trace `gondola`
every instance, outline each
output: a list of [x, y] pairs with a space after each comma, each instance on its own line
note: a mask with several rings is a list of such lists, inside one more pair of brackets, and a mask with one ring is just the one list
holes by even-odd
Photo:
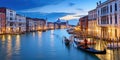
[[67, 39], [64, 40], [65, 44], [66, 45], [70, 45], [70, 41]]
[[[87, 45], [95, 45], [96, 43], [96, 41], [90, 41], [90, 39], [87, 43]], [[75, 40], [81, 45], [85, 45], [85, 44], [84, 40]]]
[[106, 54], [106, 49], [103, 50], [105, 51], [100, 51], [93, 48], [87, 47], [82, 46], [84, 45], [79, 45], [79, 42], [75, 41], [74, 42], [77, 48], [89, 53], [96, 54]]

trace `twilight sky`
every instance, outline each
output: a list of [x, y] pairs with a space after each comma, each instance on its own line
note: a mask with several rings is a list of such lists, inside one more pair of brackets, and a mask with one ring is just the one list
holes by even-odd
[[[48, 21], [52, 21], [53, 22], [57, 20], [59, 18], [63, 20], [71, 20], [71, 22], [69, 23], [76, 24], [77, 21], [78, 23], [78, 19], [82, 16], [87, 15], [88, 11], [94, 9], [96, 6], [96, 2], [101, 1], [99, 0], [0, 0], [0, 7], [7, 7], [17, 11], [18, 13], [29, 17], [45, 18], [49, 19], [48, 20]], [[103, 2], [107, 0], [101, 0]]]

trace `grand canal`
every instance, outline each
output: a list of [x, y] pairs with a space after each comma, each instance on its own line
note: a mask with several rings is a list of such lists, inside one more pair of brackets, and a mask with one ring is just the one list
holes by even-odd
[[[71, 35], [67, 34], [66, 30], [62, 29], [60, 30], [51, 30], [44, 32], [39, 32], [41, 31], [36, 32], [32, 32], [20, 35], [1, 35], [0, 38], [0, 60], [101, 60], [99, 59], [104, 60], [109, 59], [114, 60], [113, 56], [111, 52], [114, 52], [111, 50], [107, 50], [107, 54], [105, 55], [96, 55], [87, 53], [83, 51], [76, 49], [72, 44], [70, 47], [66, 47], [64, 43], [62, 41], [62, 37], [65, 36], [69, 37]], [[95, 46], [94, 46], [96, 48], [100, 48]]]

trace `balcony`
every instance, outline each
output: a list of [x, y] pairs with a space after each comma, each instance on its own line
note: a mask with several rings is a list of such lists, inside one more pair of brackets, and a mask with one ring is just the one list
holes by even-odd
[[118, 26], [118, 24], [98, 24], [98, 26], [105, 27], [113, 26], [114, 27]]

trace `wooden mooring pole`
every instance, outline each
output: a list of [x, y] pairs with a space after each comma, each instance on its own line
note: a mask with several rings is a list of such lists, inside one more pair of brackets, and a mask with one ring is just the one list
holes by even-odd
[[118, 47], [119, 40], [117, 36], [117, 50], [119, 49], [119, 45]]
[[113, 43], [113, 53], [114, 51], [114, 39], [112, 39]]

